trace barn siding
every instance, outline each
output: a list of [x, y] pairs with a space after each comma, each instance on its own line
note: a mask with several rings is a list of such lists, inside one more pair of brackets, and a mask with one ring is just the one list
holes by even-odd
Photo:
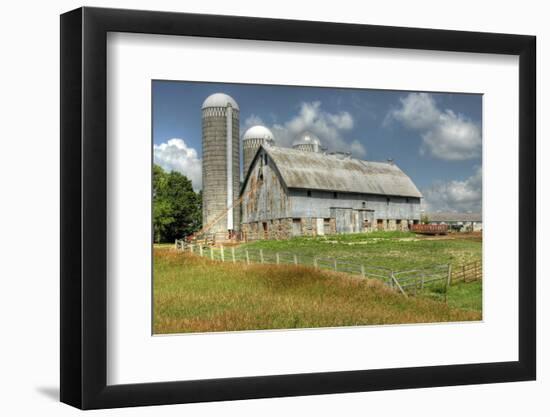
[[[242, 213], [243, 223], [247, 223], [285, 218], [289, 217], [289, 208], [290, 202], [285, 188], [276, 172], [273, 168], [273, 163], [269, 159], [267, 164], [263, 164], [263, 156], [256, 159], [250, 172], [249, 178], [243, 191], [244, 198], [242, 204]], [[251, 189], [255, 190], [250, 194]], [[263, 180], [259, 179], [263, 176]]]
[[[420, 220], [420, 199], [409, 197], [407, 203], [407, 198], [345, 193], [337, 193], [336, 199], [333, 192], [311, 190], [308, 198], [308, 190], [290, 190], [290, 211], [289, 216], [294, 217], [331, 217], [331, 208], [350, 208], [358, 210], [373, 210], [375, 219], [399, 219]], [[390, 199], [389, 204], [386, 198]]]

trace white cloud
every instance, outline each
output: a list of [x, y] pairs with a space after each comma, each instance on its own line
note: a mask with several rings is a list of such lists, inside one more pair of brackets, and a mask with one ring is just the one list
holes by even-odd
[[367, 151], [363, 144], [358, 141], [359, 140], [356, 140], [352, 141], [349, 147], [349, 150], [352, 154], [357, 156], [362, 157], [366, 156]]
[[443, 111], [438, 108], [432, 96], [426, 93], [410, 93], [409, 95], [401, 99], [401, 107], [390, 111], [385, 120], [386, 125], [394, 119], [410, 129], [418, 131], [423, 141], [420, 154], [428, 154], [439, 159], [448, 160], [465, 160], [479, 157], [481, 153], [481, 131], [480, 126], [463, 116], [448, 109]]
[[[287, 121], [283, 123], [276, 123], [269, 126], [275, 137], [277, 146], [290, 147], [296, 136], [305, 131], [310, 131], [320, 138], [322, 146], [328, 148], [329, 151], [335, 151], [350, 152], [357, 157], [366, 157], [366, 150], [363, 144], [357, 140], [349, 141], [344, 138], [343, 134], [354, 128], [354, 120], [352, 116], [349, 112], [344, 111], [337, 113], [329, 113], [322, 110], [320, 101], [301, 103], [298, 114]], [[261, 118], [255, 115], [251, 115], [244, 122], [245, 129], [256, 124], [264, 124]]]
[[259, 116], [252, 114], [246, 119], [244, 123], [244, 127], [243, 132], [247, 130], [249, 128], [256, 125], [263, 125], [263, 121], [262, 120]]
[[167, 171], [176, 171], [181, 173], [191, 180], [194, 188], [197, 191], [202, 188], [202, 162], [198, 155], [197, 151], [193, 148], [188, 146], [183, 139], [177, 138], [173, 138], [164, 143], [154, 145], [154, 163], [160, 166]]
[[422, 190], [424, 198], [425, 209], [429, 212], [445, 211], [458, 212], [480, 212], [482, 205], [482, 170], [479, 166], [472, 176], [463, 181], [452, 180], [454, 181], [436, 183], [427, 189]]

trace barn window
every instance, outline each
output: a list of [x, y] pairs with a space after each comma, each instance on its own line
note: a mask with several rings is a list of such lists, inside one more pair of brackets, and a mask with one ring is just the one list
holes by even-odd
[[389, 205], [390, 201], [390, 199], [388, 196], [386, 200], [388, 205]]
[[338, 198], [338, 196], [337, 192], [334, 192], [333, 194], [333, 198], [336, 199]]
[[312, 194], [310, 190], [307, 191], [307, 196], [310, 197], [311, 197]]
[[396, 225], [401, 225], [401, 219], [397, 219], [396, 221]]
[[362, 207], [365, 208], [366, 206], [366, 202], [363, 201], [362, 203]]

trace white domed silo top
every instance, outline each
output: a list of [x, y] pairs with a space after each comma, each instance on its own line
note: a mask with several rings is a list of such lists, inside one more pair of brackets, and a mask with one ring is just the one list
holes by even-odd
[[261, 125], [251, 126], [243, 135], [243, 140], [254, 139], [263, 139], [269, 141], [274, 141], [274, 136], [270, 130], [266, 127]]
[[308, 131], [306, 131], [297, 136], [292, 145], [294, 146], [299, 145], [311, 144], [320, 145], [321, 143], [318, 137], [312, 133]]
[[302, 150], [306, 151], [319, 152], [321, 148], [321, 142], [318, 137], [309, 131], [305, 131], [296, 137], [292, 145], [294, 149]]
[[236, 101], [230, 96], [226, 94], [222, 93], [216, 93], [211, 95], [205, 99], [202, 105], [202, 109], [216, 107], [227, 107], [229, 103], [233, 109], [239, 110], [239, 107]]

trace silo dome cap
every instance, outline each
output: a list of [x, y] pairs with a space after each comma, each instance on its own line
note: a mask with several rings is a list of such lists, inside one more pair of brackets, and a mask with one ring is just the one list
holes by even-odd
[[252, 139], [257, 139], [274, 140], [274, 136], [272, 132], [266, 127], [261, 125], [256, 125], [251, 127], [245, 132], [243, 136], [243, 140]]
[[230, 96], [226, 94], [222, 93], [215, 93], [206, 98], [202, 105], [202, 109], [214, 107], [226, 107], [230, 104], [233, 109], [239, 110], [239, 107], [236, 101]]
[[321, 143], [318, 137], [312, 133], [308, 131], [305, 131], [296, 137], [292, 145], [293, 146], [308, 144], [313, 144], [320, 145]]

